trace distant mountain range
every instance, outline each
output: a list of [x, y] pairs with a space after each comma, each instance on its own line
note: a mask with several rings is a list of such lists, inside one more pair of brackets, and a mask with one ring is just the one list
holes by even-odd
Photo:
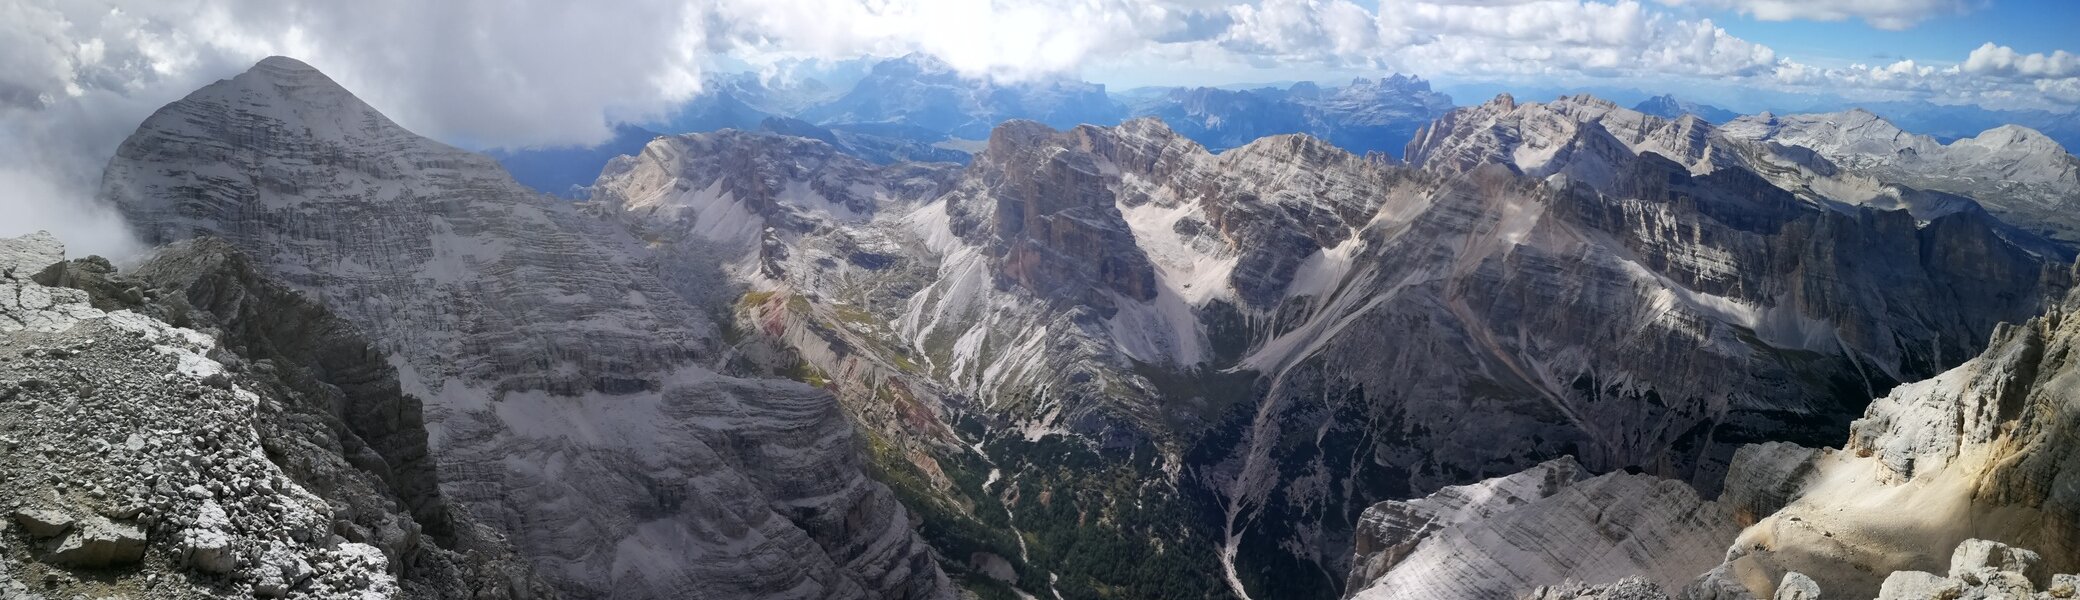
[[1243, 90], [1206, 87], [1176, 89], [1136, 104], [1134, 115], [1158, 117], [1179, 133], [1215, 151], [1237, 147], [1266, 136], [1303, 132], [1358, 154], [1381, 152], [1398, 157], [1416, 129], [1453, 108], [1451, 97], [1434, 91], [1424, 79], [1397, 75], [1378, 80], [1358, 78], [1341, 88], [1323, 88], [1311, 82], [1297, 83], [1283, 89], [1271, 87]]
[[[1143, 87], [1115, 93], [1098, 84], [1065, 78], [1011, 81], [965, 75], [935, 57], [912, 55], [893, 59], [792, 69], [774, 77], [744, 72], [710, 75], [701, 94], [659, 124], [618, 126], [613, 137], [597, 146], [488, 151], [527, 186], [564, 197], [583, 197], [610, 158], [636, 152], [659, 135], [725, 130], [768, 131], [818, 139], [871, 162], [914, 161], [966, 162], [993, 126], [1008, 120], [1026, 118], [1062, 130], [1082, 124], [1113, 126], [1131, 118], [1156, 117], [1182, 136], [1216, 153], [1271, 135], [1303, 133], [1360, 155], [1377, 153], [1398, 159], [1418, 129], [1455, 108], [1453, 93], [1478, 102], [1502, 92], [1500, 86], [1463, 84], [1441, 89], [1418, 77], [1400, 75], [1355, 79], [1337, 88], [1309, 82], [1195, 87]], [[2066, 148], [2080, 147], [2080, 125], [2069, 115], [2040, 111], [2004, 111], [1912, 101], [1858, 103], [1838, 98], [1780, 98], [1790, 106], [1772, 109], [1776, 115], [1844, 113], [1860, 109], [1904, 130], [1945, 144], [2009, 125], [2027, 126]], [[1647, 115], [1673, 120], [1688, 114], [1724, 126], [1745, 113], [1665, 93], [1651, 96], [1637, 89], [1587, 90]], [[1553, 99], [1580, 92], [1557, 88], [1528, 88], [1514, 98]]]
[[693, 133], [725, 130], [773, 131], [821, 139], [869, 161], [921, 160], [965, 163], [993, 127], [1007, 120], [1026, 119], [1064, 130], [1081, 124], [1114, 125], [1133, 117], [1156, 116], [1188, 138], [1218, 152], [1269, 135], [1305, 133], [1361, 154], [1377, 152], [1398, 156], [1416, 129], [1452, 108], [1451, 97], [1435, 91], [1421, 78], [1398, 75], [1377, 79], [1359, 78], [1342, 87], [1323, 87], [1308, 81], [1281, 87], [1140, 88], [1115, 97], [1102, 85], [1070, 79], [1004, 81], [966, 76], [934, 57], [912, 55], [873, 64], [846, 89], [812, 76], [767, 78], [747, 73], [711, 75], [702, 93], [661, 124], [618, 127], [613, 138], [595, 147], [496, 150], [489, 152], [529, 187], [567, 197], [583, 197], [609, 158], [635, 152], [661, 133]]

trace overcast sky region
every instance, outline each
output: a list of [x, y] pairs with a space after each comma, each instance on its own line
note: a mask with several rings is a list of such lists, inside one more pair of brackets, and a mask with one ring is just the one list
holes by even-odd
[[[2080, 3], [2063, 0], [1259, 0], [632, 0], [608, 3], [567, 0], [0, 0], [0, 186], [0, 214], [91, 209], [86, 201], [112, 148], [150, 111], [214, 80], [230, 77], [267, 55], [295, 56], [324, 71], [410, 129], [470, 147], [586, 144], [604, 140], [615, 122], [654, 120], [699, 92], [703, 73], [721, 69], [777, 69], [793, 61], [927, 53], [967, 74], [1008, 79], [1070, 76], [1121, 87], [1325, 79], [1402, 72], [1435, 79], [1542, 85], [1617, 82], [1675, 92], [1690, 84], [1840, 95], [1854, 99], [1916, 99], [2008, 109], [2071, 110], [2080, 104], [2080, 57], [2066, 51], [2080, 25]], [[7, 219], [0, 235], [18, 233], [27, 219]], [[99, 218], [66, 213], [83, 224]]]

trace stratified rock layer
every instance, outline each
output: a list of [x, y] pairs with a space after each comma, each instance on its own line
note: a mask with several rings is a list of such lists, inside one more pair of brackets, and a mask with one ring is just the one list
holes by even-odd
[[[1738, 531], [1726, 506], [1701, 498], [1684, 483], [1642, 475], [1612, 474], [1582, 479], [1571, 460], [1551, 462], [1518, 474], [1461, 487], [1448, 488], [1418, 501], [1381, 503], [1365, 511], [1359, 535], [1389, 533], [1357, 545], [1362, 562], [1352, 574], [1349, 597], [1364, 599], [1426, 599], [1511, 597], [1560, 580], [1606, 582], [1637, 575], [1664, 588], [1681, 585], [1720, 560], [1720, 550]], [[1427, 521], [1424, 526], [1373, 528], [1364, 524]], [[1387, 552], [1365, 558], [1366, 551], [1388, 540]]]

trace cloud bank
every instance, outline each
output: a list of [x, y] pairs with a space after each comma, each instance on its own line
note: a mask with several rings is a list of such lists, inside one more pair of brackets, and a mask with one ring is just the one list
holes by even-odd
[[1932, 18], [1969, 12], [1979, 4], [1970, 0], [1660, 0], [1665, 4], [1679, 6], [1688, 5], [1727, 10], [1767, 21], [1815, 20], [1824, 21], [1861, 20], [1876, 28], [1892, 30], [1904, 30]]

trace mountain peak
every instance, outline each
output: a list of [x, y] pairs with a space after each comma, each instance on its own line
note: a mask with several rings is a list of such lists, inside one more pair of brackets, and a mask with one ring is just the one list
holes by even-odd
[[1634, 106], [1633, 110], [1644, 114], [1676, 120], [1685, 115], [1691, 115], [1711, 123], [1726, 123], [1740, 117], [1738, 113], [1718, 107], [1680, 99], [1671, 94], [1663, 94], [1641, 102]]
[[294, 58], [283, 56], [269, 56], [259, 61], [234, 80], [259, 80], [279, 86], [312, 87], [328, 90], [335, 90], [339, 94], [352, 95], [346, 89], [321, 71], [306, 63]]
[[2057, 147], [2060, 151], [2064, 151], [2063, 146], [2037, 130], [2024, 126], [2012, 124], [2006, 124], [1985, 131], [1973, 138], [1982, 142], [1994, 142], [2003, 145], [2020, 145]]
[[260, 85], [270, 85], [276, 89], [271, 95], [284, 97], [296, 97], [315, 93], [330, 96], [354, 97], [351, 92], [321, 71], [305, 62], [287, 56], [269, 56], [257, 62], [244, 72], [233, 78], [202, 89], [198, 93], [221, 87], [228, 83], [234, 88], [258, 90]]
[[882, 61], [872, 67], [873, 73], [881, 75], [917, 75], [950, 73], [955, 70], [948, 63], [934, 55], [918, 52], [913, 52], [902, 56]]
[[1569, 105], [1610, 109], [1618, 108], [1617, 103], [1593, 95], [1587, 93], [1559, 97], [1549, 104], [1556, 105]]
[[1007, 156], [1021, 149], [1034, 146], [1049, 137], [1060, 132], [1037, 121], [1022, 119], [1013, 119], [1002, 122], [991, 130], [985, 150], [986, 154], [996, 157]]
[[300, 60], [286, 56], [274, 55], [262, 59], [255, 64], [253, 69], [267, 69], [280, 71], [301, 72], [318, 72], [314, 67]]

